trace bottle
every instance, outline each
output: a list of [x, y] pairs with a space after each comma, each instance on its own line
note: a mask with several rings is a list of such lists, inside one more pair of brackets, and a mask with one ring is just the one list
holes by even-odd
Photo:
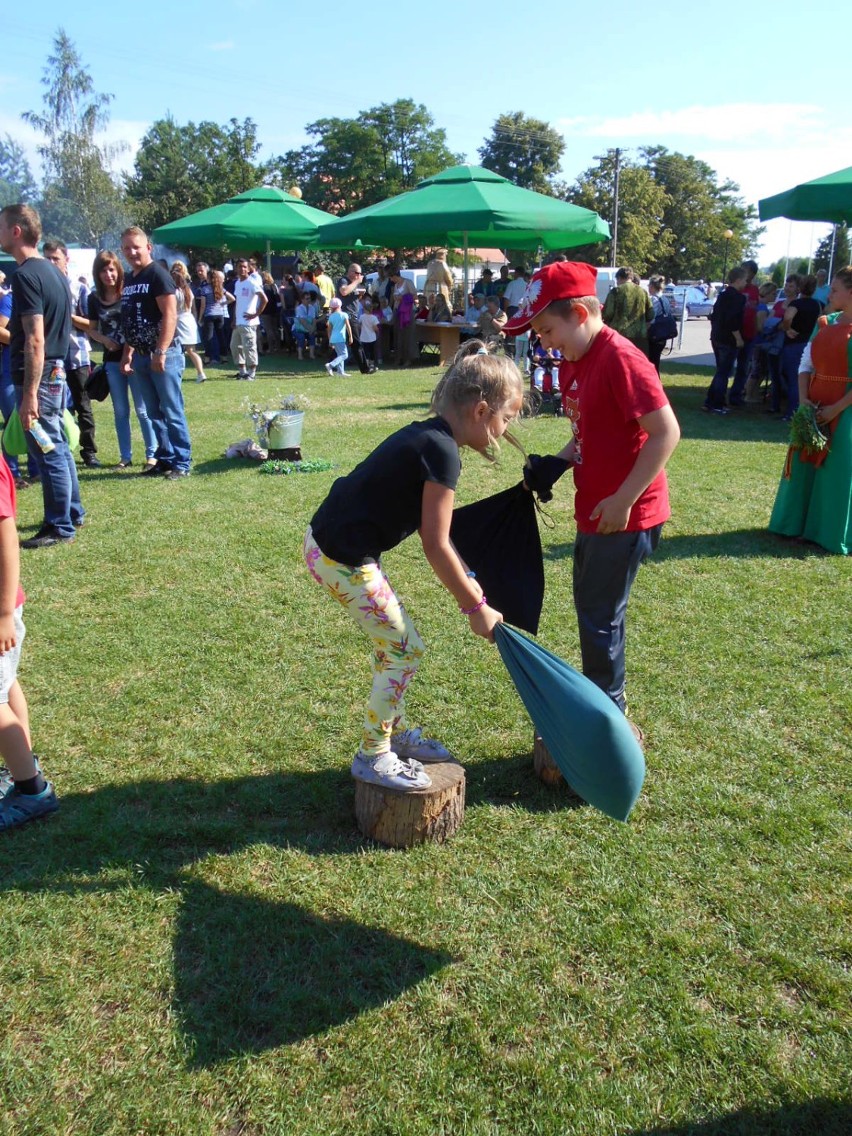
[[56, 448], [53, 442], [38, 420], [34, 420], [30, 427], [29, 432], [44, 454], [51, 452]]
[[55, 360], [52, 366], [49, 379], [49, 384], [58, 384], [66, 381], [66, 373], [63, 360]]

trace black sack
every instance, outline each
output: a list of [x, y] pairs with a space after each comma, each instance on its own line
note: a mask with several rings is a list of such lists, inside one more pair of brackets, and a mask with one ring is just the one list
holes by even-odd
[[92, 370], [85, 385], [85, 391], [91, 400], [102, 402], [110, 396], [110, 391], [105, 364], [100, 364]]
[[367, 357], [363, 347], [358, 341], [356, 349], [358, 364], [360, 373], [365, 374], [371, 374], [374, 368]]
[[544, 598], [544, 568], [534, 495], [521, 484], [454, 511], [450, 535], [456, 549], [472, 571], [486, 596], [489, 605], [503, 614], [505, 621], [532, 634], [537, 634]]

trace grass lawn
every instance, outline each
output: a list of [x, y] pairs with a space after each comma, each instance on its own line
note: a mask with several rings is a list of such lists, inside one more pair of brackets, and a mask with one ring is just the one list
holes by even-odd
[[[366, 845], [354, 827], [350, 762], [369, 679], [364, 641], [301, 566], [303, 528], [332, 482], [394, 429], [422, 413], [438, 372], [421, 370], [335, 380], [286, 362], [290, 373], [240, 385], [213, 368], [207, 385], [184, 384], [196, 466], [187, 482], [141, 479], [104, 469], [80, 474], [89, 520], [74, 545], [22, 553], [28, 634], [20, 677], [30, 702], [36, 747], [63, 800], [57, 817], [1, 839], [0, 1133], [88, 1136], [349, 1136], [803, 1134], [846, 1136], [852, 1131], [852, 981], [850, 977], [850, 643], [852, 563], [773, 538], [765, 530], [784, 454], [784, 427], [755, 410], [720, 419], [699, 412], [707, 372], [670, 371], [664, 376], [685, 436], [669, 467], [674, 513], [657, 556], [642, 569], [630, 601], [628, 651], [631, 713], [646, 731], [648, 772], [643, 794], [626, 826], [539, 784], [531, 769], [532, 728], [494, 648], [474, 637], [427, 566], [415, 537], [385, 558], [430, 650], [409, 695], [409, 717], [446, 741], [467, 767], [468, 804], [464, 827], [449, 845], [397, 852]], [[335, 473], [263, 477], [254, 463], [224, 460], [224, 447], [251, 432], [240, 401], [281, 388], [308, 394], [304, 456], [335, 460]], [[540, 642], [577, 665], [579, 655], [569, 580], [573, 531], [566, 478], [542, 530], [548, 588]], [[498, 468], [467, 454], [458, 499], [466, 503], [514, 483], [520, 456], [506, 445]], [[527, 451], [545, 453], [564, 443], [565, 421], [539, 417], [519, 429]], [[118, 461], [109, 402], [96, 409], [102, 460]], [[20, 528], [28, 535], [42, 515], [38, 488], [19, 494]]]

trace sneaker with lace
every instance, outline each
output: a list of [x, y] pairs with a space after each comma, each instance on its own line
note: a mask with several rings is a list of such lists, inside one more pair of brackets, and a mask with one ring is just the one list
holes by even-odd
[[431, 779], [417, 760], [401, 760], [393, 751], [374, 757], [358, 752], [351, 765], [351, 772], [356, 779], [383, 787], [405, 792], [431, 787]]
[[453, 756], [441, 743], [434, 739], [424, 737], [421, 728], [412, 728], [393, 734], [391, 738], [392, 750], [401, 758], [414, 759], [423, 763], [435, 763], [453, 760]]
[[41, 793], [31, 795], [23, 794], [14, 787], [0, 799], [0, 832], [20, 826], [30, 821], [45, 817], [57, 811], [59, 804], [53, 785], [49, 781]]

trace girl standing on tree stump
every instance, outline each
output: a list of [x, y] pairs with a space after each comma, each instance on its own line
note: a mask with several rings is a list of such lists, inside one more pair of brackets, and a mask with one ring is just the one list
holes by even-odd
[[399, 790], [424, 789], [432, 783], [421, 762], [443, 762], [451, 756], [440, 742], [423, 737], [422, 730], [405, 728], [403, 704], [405, 691], [420, 662], [425, 646], [381, 567], [381, 555], [418, 530], [425, 555], [437, 577], [455, 599], [474, 633], [492, 641], [494, 624], [502, 621], [502, 614], [488, 606], [485, 594], [451, 543], [450, 532], [456, 486], [461, 468], [459, 449], [465, 445], [492, 459], [498, 442], [521, 410], [524, 383], [516, 366], [506, 356], [492, 355], [480, 341], [474, 340], [463, 346], [431, 397], [432, 418], [414, 422], [390, 436], [348, 475], [338, 479], [311, 521], [305, 536], [304, 553], [309, 572], [347, 611], [371, 639], [373, 680], [360, 748], [350, 767], [355, 778]]

